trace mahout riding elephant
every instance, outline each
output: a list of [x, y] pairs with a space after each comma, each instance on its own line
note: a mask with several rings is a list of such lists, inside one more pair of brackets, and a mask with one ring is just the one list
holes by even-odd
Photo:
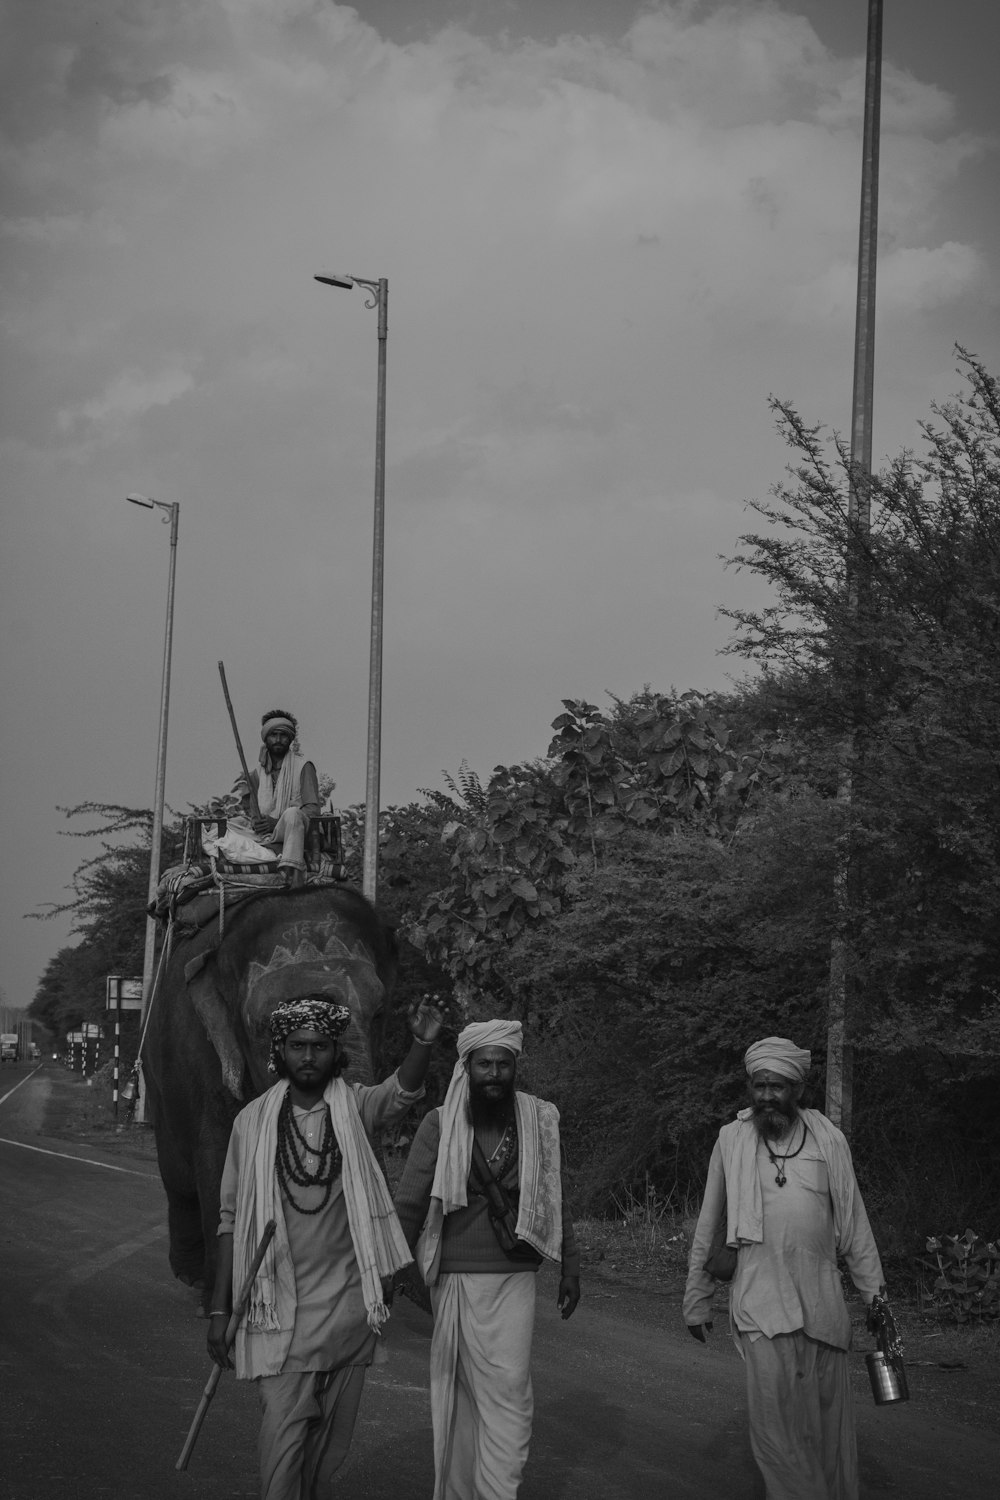
[[152, 1004], [143, 1052], [145, 1085], [154, 1129], [159, 1166], [168, 1201], [169, 1257], [175, 1276], [210, 1293], [214, 1279], [220, 1184], [233, 1118], [243, 1106], [277, 1080], [267, 1070], [270, 1013], [278, 1003], [308, 991], [324, 992], [350, 1008], [353, 1020], [343, 1040], [351, 1059], [347, 1080], [370, 1084], [380, 1061], [385, 1002], [395, 976], [397, 951], [394, 936], [365, 898], [347, 886], [266, 891], [226, 911], [221, 940], [217, 923], [174, 946]]

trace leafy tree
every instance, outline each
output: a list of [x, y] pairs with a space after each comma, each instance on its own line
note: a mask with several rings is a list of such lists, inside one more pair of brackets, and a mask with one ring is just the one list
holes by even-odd
[[[737, 628], [733, 649], [771, 668], [771, 692], [812, 742], [824, 775], [849, 730], [857, 736], [852, 822], [858, 872], [852, 938], [855, 973], [863, 989], [855, 1031], [891, 1048], [931, 1046], [994, 1071], [1000, 1054], [1000, 1020], [995, 979], [1000, 959], [1000, 796], [996, 749], [1000, 727], [1000, 689], [993, 646], [1000, 628], [1000, 397], [996, 382], [976, 360], [960, 350], [968, 389], [922, 426], [927, 450], [921, 459], [906, 453], [873, 480], [871, 534], [852, 531], [847, 518], [849, 461], [839, 442], [830, 459], [819, 428], [807, 428], [788, 404], [775, 403], [780, 426], [800, 460], [772, 503], [756, 506], [774, 530], [746, 536], [735, 562], [768, 580], [778, 601], [761, 612], [731, 612]], [[851, 608], [844, 585], [849, 569], [863, 580], [860, 608]]]
[[[28, 1012], [60, 1036], [83, 1021], [103, 1018], [107, 975], [142, 973], [152, 827], [152, 812], [113, 804], [86, 803], [62, 810], [67, 820], [86, 819], [89, 827], [69, 829], [68, 836], [101, 839], [100, 852], [84, 860], [73, 874], [70, 899], [29, 915], [41, 920], [69, 914], [79, 944], [61, 948], [47, 967]], [[162, 868], [179, 861], [183, 842], [183, 822], [164, 820], [161, 848]]]

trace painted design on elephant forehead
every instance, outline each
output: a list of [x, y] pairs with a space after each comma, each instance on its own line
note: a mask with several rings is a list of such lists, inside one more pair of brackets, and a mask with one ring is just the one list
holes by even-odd
[[323, 928], [312, 923], [301, 923], [285, 929], [265, 962], [251, 959], [247, 971], [251, 984], [262, 974], [293, 964], [307, 964], [330, 968], [334, 971], [357, 969], [371, 975], [374, 982], [380, 985], [371, 953], [359, 937], [347, 944], [339, 932], [326, 932], [327, 941], [321, 948], [316, 939], [323, 936]]

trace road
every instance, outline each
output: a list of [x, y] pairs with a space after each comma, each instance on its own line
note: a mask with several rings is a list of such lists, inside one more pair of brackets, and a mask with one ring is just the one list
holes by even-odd
[[[204, 1350], [205, 1329], [190, 1296], [168, 1273], [164, 1196], [153, 1163], [41, 1136], [45, 1092], [69, 1082], [57, 1069], [0, 1075], [0, 1494], [7, 1500], [164, 1500], [168, 1497], [249, 1500], [256, 1495], [256, 1409], [253, 1388], [224, 1377], [186, 1474], [173, 1468], [210, 1369]], [[702, 1349], [678, 1327], [675, 1299], [584, 1283], [584, 1299], [574, 1319], [564, 1325], [555, 1313], [555, 1278], [543, 1271], [534, 1363], [536, 1421], [521, 1500], [762, 1500], [746, 1437], [741, 1365], [725, 1337]], [[343, 1493], [355, 1500], [428, 1500], [432, 1467], [427, 1378], [430, 1319], [410, 1302], [396, 1302], [385, 1363], [371, 1369]], [[983, 1500], [996, 1493], [1000, 1435], [936, 1418], [916, 1401], [890, 1408], [873, 1407], [860, 1353], [855, 1355], [864, 1500]]]

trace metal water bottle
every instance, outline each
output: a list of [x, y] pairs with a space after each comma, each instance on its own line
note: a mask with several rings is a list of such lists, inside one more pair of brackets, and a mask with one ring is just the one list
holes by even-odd
[[873, 1298], [868, 1317], [868, 1328], [875, 1334], [878, 1349], [866, 1354], [866, 1364], [875, 1403], [880, 1406], [909, 1400], [907, 1380], [902, 1358], [902, 1344], [890, 1307], [883, 1293]]

